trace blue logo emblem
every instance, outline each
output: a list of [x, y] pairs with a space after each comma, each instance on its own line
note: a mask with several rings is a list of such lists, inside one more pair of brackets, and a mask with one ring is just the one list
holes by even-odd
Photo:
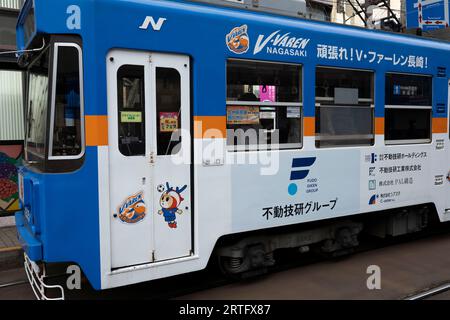
[[371, 163], [374, 164], [377, 160], [377, 155], [374, 153], [372, 153], [371, 156]]
[[[309, 157], [307, 158], [294, 158], [292, 164], [292, 169], [290, 177], [290, 180], [293, 181], [301, 180], [305, 179], [308, 175], [310, 171], [309, 168], [315, 163], [316, 159], [316, 157]], [[288, 187], [288, 193], [292, 196], [294, 196], [298, 191], [298, 187], [296, 183], [292, 182]]]

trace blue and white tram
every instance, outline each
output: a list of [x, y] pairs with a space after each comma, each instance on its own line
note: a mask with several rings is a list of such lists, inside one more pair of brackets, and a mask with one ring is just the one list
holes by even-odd
[[[442, 42], [201, 3], [191, 1], [127, 0], [28, 0], [21, 12], [17, 28], [20, 63], [28, 68], [26, 99], [26, 164], [20, 172], [20, 195], [23, 211], [16, 215], [19, 236], [29, 264], [61, 262], [77, 263], [95, 289], [106, 289], [204, 269], [216, 248], [226, 272], [241, 273], [272, 265], [274, 249], [299, 247], [305, 250], [317, 243], [325, 252], [336, 252], [356, 246], [358, 233], [367, 226], [357, 220], [361, 213], [374, 213], [375, 224], [366, 229], [379, 236], [390, 236], [421, 230], [428, 214], [436, 212], [441, 222], [450, 220], [449, 150], [448, 111], [449, 98], [450, 44]], [[323, 223], [311, 229], [296, 228], [320, 219]], [[381, 213], [387, 210], [393, 214], [381, 220]], [[270, 230], [270, 235], [255, 231]]]

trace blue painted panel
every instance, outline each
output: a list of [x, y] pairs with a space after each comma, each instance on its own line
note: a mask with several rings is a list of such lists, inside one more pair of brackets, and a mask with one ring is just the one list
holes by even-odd
[[24, 250], [32, 261], [41, 261], [43, 256], [42, 253], [42, 244], [32, 232], [27, 224], [26, 219], [23, 214], [24, 213], [20, 212], [15, 214], [15, 219], [17, 230], [19, 242]]
[[[24, 181], [32, 181], [32, 184], [26, 183], [24, 192], [25, 196], [26, 214], [30, 217], [24, 217], [22, 213], [16, 216], [23, 248], [27, 251], [31, 259], [37, 261], [42, 260], [46, 262], [73, 262], [79, 264], [91, 283], [96, 288], [100, 288], [100, 253], [99, 224], [97, 147], [87, 147], [84, 166], [76, 172], [63, 174], [42, 174], [23, 168], [21, 171], [24, 177]], [[41, 253], [37, 254], [40, 249]]]

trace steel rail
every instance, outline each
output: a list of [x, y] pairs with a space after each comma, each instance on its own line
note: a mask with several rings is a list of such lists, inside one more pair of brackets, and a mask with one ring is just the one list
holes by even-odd
[[437, 295], [450, 290], [450, 283], [446, 283], [441, 285], [434, 288], [429, 289], [420, 293], [407, 297], [403, 300], [408, 300], [412, 301], [423, 300], [430, 297]]
[[19, 280], [21, 281], [17, 281], [8, 283], [0, 284], [0, 289], [2, 289], [15, 286], [26, 284], [28, 284], [28, 280]]

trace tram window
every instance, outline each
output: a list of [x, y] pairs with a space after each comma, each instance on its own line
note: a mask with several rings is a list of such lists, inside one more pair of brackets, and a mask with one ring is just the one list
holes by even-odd
[[386, 75], [386, 88], [385, 86], [386, 105], [396, 106], [394, 105], [413, 106], [432, 106], [432, 77], [415, 75], [397, 74], [392, 73]]
[[229, 60], [227, 67], [227, 101], [244, 101], [267, 102], [301, 102], [301, 66], [297, 65], [276, 63], [263, 62], [240, 60]]
[[426, 143], [431, 142], [431, 134], [432, 130], [431, 126], [432, 114], [432, 77], [427, 76], [400, 74], [391, 73], [386, 75], [385, 128], [385, 138], [386, 144], [403, 144]]
[[374, 119], [374, 77], [373, 72], [365, 71], [321, 67], [316, 69], [316, 147], [320, 148], [325, 147], [354, 146], [373, 145], [374, 141], [374, 127], [373, 123]]
[[227, 145], [231, 151], [267, 149], [266, 148], [278, 149], [301, 148], [302, 139], [301, 134], [302, 95], [301, 88], [301, 65], [239, 60], [228, 60], [227, 69]]
[[387, 108], [385, 111], [386, 131], [385, 136], [386, 141], [392, 144], [413, 143], [426, 143], [431, 141], [431, 109], [414, 109], [392, 108]]
[[157, 127], [157, 151], [158, 155], [172, 155], [178, 153], [181, 147], [181, 78], [180, 74], [176, 69], [170, 68], [156, 67], [156, 95]]
[[48, 74], [49, 70], [49, 48], [47, 48], [37, 59], [31, 66], [28, 73], [28, 83], [27, 95], [28, 99], [26, 135], [26, 144], [27, 160], [35, 160], [36, 156], [39, 158], [44, 158], [45, 156], [48, 102], [49, 80]]
[[77, 47], [70, 45], [57, 44], [55, 52], [57, 57], [54, 102], [53, 125], [53, 134], [51, 137], [51, 157], [72, 157], [81, 155], [83, 149], [82, 132], [82, 103], [81, 99], [82, 95], [81, 89], [80, 66], [80, 53]]
[[145, 155], [145, 111], [144, 78], [144, 66], [130, 65], [123, 65], [118, 71], [117, 77], [118, 91], [118, 107], [119, 149], [122, 154], [126, 156], [141, 156]]

